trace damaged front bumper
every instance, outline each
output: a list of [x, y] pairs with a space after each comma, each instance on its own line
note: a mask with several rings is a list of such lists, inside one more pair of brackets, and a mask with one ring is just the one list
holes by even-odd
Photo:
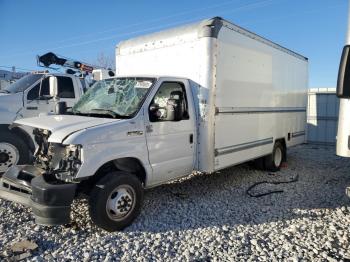
[[52, 178], [41, 169], [33, 166], [23, 165], [25, 166], [13, 166], [10, 168], [3, 175], [0, 179], [0, 198], [19, 203], [32, 208], [35, 218], [36, 223], [46, 225], [60, 225], [70, 223], [70, 217], [71, 205], [76, 194], [77, 185], [72, 183], [66, 183]]

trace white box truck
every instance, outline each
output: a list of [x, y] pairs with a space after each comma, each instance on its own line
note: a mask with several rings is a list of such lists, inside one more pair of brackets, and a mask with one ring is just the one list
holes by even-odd
[[119, 230], [129, 225], [140, 211], [144, 190], [190, 174], [194, 171], [211, 172], [258, 158], [268, 170], [277, 170], [286, 157], [287, 148], [305, 142], [305, 133], [308, 73], [308, 62], [305, 57], [220, 18], [214, 18], [208, 20], [120, 42], [116, 49], [117, 77], [97, 82], [74, 106], [70, 115], [48, 116], [15, 121], [18, 126], [32, 126], [39, 147], [35, 152], [35, 166], [13, 166], [3, 176], [0, 183], [0, 197], [31, 206], [38, 224], [63, 224], [69, 221], [70, 206], [75, 196], [83, 192], [89, 199], [90, 214], [94, 223], [107, 230]]

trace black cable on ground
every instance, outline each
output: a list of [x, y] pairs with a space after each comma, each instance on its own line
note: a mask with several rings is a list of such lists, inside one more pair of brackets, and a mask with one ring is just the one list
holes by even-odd
[[281, 190], [277, 190], [271, 191], [265, 193], [257, 194], [252, 194], [250, 191], [257, 186], [263, 184], [271, 184], [275, 185], [282, 184], [293, 183], [298, 181], [298, 173], [294, 178], [288, 181], [264, 181], [258, 182], [249, 187], [246, 191], [246, 192], [250, 197], [254, 197], [256, 198], [264, 196], [275, 193], [282, 193], [285, 191]]

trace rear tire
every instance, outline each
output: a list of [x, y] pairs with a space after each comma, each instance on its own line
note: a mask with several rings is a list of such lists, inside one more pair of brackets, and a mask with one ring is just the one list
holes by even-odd
[[7, 131], [0, 131], [0, 174], [6, 171], [10, 167], [17, 164], [26, 164], [30, 163], [30, 156], [31, 152], [27, 144], [18, 136]]
[[279, 171], [280, 168], [285, 159], [286, 151], [285, 153], [286, 150], [282, 143], [278, 141], [276, 141], [272, 152], [273, 153], [265, 157], [264, 158], [264, 165], [267, 170], [270, 171], [274, 172]]
[[140, 212], [143, 198], [143, 188], [141, 182], [135, 175], [125, 172], [119, 171], [121, 172], [111, 172], [98, 181], [90, 193], [89, 203], [90, 209], [90, 216], [93, 222], [98, 226], [110, 232], [114, 231], [121, 230], [130, 225]]

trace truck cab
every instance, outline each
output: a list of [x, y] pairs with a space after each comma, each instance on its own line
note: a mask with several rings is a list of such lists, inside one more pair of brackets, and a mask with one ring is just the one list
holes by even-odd
[[[25, 76], [16, 82], [4, 89], [0, 91], [0, 173], [4, 172], [10, 166], [17, 163], [22, 164], [30, 162], [30, 156], [34, 151], [34, 142], [31, 136], [31, 131], [22, 129], [15, 127], [11, 130], [9, 128], [14, 120], [25, 118], [38, 116], [41, 114], [46, 114], [53, 113], [56, 105], [58, 101], [66, 103], [68, 107], [72, 107], [76, 101], [80, 98], [86, 88], [85, 81], [73, 75], [65, 74], [60, 74], [40, 73], [38, 74], [32, 74]], [[50, 96], [50, 78], [57, 83], [58, 92], [56, 97]]]
[[[15, 194], [18, 202], [29, 205], [33, 201], [40, 203], [35, 212], [42, 214], [37, 217], [37, 223], [48, 224], [60, 224], [69, 222], [70, 202], [77, 193], [87, 192], [91, 195], [97, 194], [95, 203], [99, 203], [100, 196], [95, 189], [96, 179], [102, 178], [106, 172], [118, 172], [125, 181], [125, 185], [120, 186], [113, 196], [108, 201], [108, 216], [112, 219], [106, 224], [106, 217], [100, 214], [101, 204], [95, 205], [94, 222], [108, 230], [121, 229], [131, 222], [136, 215], [128, 202], [132, 201], [131, 205], [141, 205], [135, 199], [142, 200], [143, 188], [153, 187], [189, 174], [196, 168], [196, 159], [197, 119], [191, 83], [188, 79], [173, 77], [133, 76], [112, 78], [96, 82], [73, 107], [70, 113], [63, 115], [49, 115], [18, 120], [14, 124], [32, 128], [38, 147], [35, 153], [34, 165], [15, 165], [8, 169], [1, 181], [0, 197], [10, 199]], [[56, 186], [45, 188], [53, 179], [58, 182]], [[112, 185], [115, 177], [105, 182]], [[52, 190], [59, 193], [60, 197], [52, 195]], [[50, 199], [49, 208], [45, 199]], [[37, 189], [41, 196], [37, 200]], [[32, 191], [33, 197], [28, 196]], [[22, 180], [24, 173], [26, 178]], [[128, 174], [135, 174], [135, 177]]]

